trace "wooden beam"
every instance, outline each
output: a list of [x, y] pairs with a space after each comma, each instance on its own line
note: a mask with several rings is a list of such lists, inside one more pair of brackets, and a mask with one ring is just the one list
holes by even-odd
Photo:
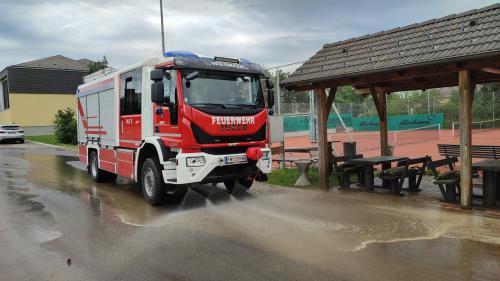
[[382, 118], [382, 111], [381, 111], [379, 99], [376, 90], [372, 88], [371, 90], [370, 88], [370, 92], [376, 108], [379, 118]]
[[326, 103], [327, 103], [327, 117], [330, 114], [333, 103], [336, 95], [337, 89], [337, 87], [332, 87], [329, 92]]
[[327, 127], [327, 122], [328, 118], [327, 109], [327, 100], [326, 93], [325, 89], [316, 89], [315, 92], [317, 103], [318, 134], [319, 142], [319, 180], [320, 188], [324, 190], [328, 190], [329, 188], [328, 156], [328, 150]]
[[480, 70], [486, 68], [491, 68], [500, 67], [500, 56], [496, 55], [489, 58], [475, 59], [471, 59], [468, 61], [462, 61], [450, 62], [446, 64], [418, 67], [414, 66], [410, 68], [407, 67], [399, 69], [381, 70], [376, 73], [370, 74], [362, 74], [350, 77], [342, 77], [329, 79], [327, 78], [321, 78], [322, 81], [313, 81], [305, 82], [301, 85], [289, 86], [284, 85], [284, 86], [298, 91], [303, 91], [312, 90], [320, 88], [327, 88], [348, 85], [352, 85], [354, 86], [367, 84], [378, 83], [385, 81], [392, 81], [410, 79], [418, 77], [429, 77], [446, 74], [454, 73], [456, 75], [461, 69]]
[[[394, 92], [431, 89], [445, 87], [458, 86], [458, 77], [457, 73], [449, 73], [451, 74], [441, 75], [431, 77], [397, 81], [371, 84], [372, 85], [359, 85], [357, 89], [358, 94], [365, 95], [371, 91], [371, 88], [376, 88], [378, 92], [385, 92], [387, 93]], [[500, 82], [500, 75], [484, 72], [475, 72], [473, 79], [476, 84], [480, 84], [492, 82]]]
[[461, 169], [460, 173], [461, 195], [461, 207], [465, 209], [472, 209], [472, 156], [471, 152], [472, 144], [471, 130], [472, 110], [472, 104], [475, 85], [472, 76], [472, 72], [469, 70], [461, 70], [458, 75], [459, 85], [459, 112], [460, 134], [460, 153]]
[[486, 68], [482, 68], [482, 71], [495, 74], [500, 75], [500, 69], [495, 68], [491, 67], [484, 67]]
[[387, 106], [387, 94], [389, 93], [379, 92], [376, 88], [371, 88], [371, 95], [374, 101], [374, 103], [378, 113], [380, 122], [379, 128], [380, 132], [380, 139], [381, 155], [384, 156], [389, 154], [388, 143], [388, 129]]
[[382, 92], [379, 96], [379, 106], [381, 110], [380, 121], [380, 135], [381, 155], [385, 156], [389, 155], [388, 140], [388, 127], [387, 106], [387, 94]]

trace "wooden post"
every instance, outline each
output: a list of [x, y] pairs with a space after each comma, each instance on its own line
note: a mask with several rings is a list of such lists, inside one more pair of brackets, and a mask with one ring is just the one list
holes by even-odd
[[383, 92], [379, 94], [374, 90], [376, 89], [371, 89], [371, 94], [373, 99], [379, 116], [380, 122], [380, 139], [381, 151], [381, 155], [384, 156], [388, 155], [388, 131], [387, 104], [386, 100], [387, 94]]
[[327, 99], [325, 89], [319, 89], [315, 90], [315, 94], [317, 102], [318, 135], [319, 143], [319, 153], [318, 157], [319, 163], [319, 178], [320, 188], [326, 190], [330, 189], [329, 188], [328, 157], [328, 150], [327, 127], [327, 123], [328, 119], [327, 112]]
[[382, 92], [379, 96], [380, 108], [381, 108], [380, 125], [380, 133], [381, 155], [385, 156], [389, 155], [388, 140], [388, 126], [387, 105], [387, 94]]
[[472, 139], [471, 135], [472, 105], [475, 86], [470, 70], [460, 70], [458, 75], [459, 89], [459, 113], [460, 135], [460, 152], [461, 170], [460, 174], [461, 194], [461, 207], [465, 209], [472, 209], [472, 157], [471, 153]]

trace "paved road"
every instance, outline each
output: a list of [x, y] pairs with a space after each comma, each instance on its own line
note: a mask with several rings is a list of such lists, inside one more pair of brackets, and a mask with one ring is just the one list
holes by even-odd
[[145, 204], [139, 191], [132, 185], [122, 181], [118, 184], [94, 184], [71, 152], [28, 143], [23, 145], [15, 144], [0, 144], [0, 280], [483, 280], [500, 280], [500, 214], [496, 212], [466, 212], [414, 197], [398, 198], [381, 194], [331, 191], [327, 193], [256, 185], [249, 193], [240, 190], [236, 196], [228, 196], [222, 188], [214, 188], [207, 199], [192, 190], [181, 204], [152, 207]]

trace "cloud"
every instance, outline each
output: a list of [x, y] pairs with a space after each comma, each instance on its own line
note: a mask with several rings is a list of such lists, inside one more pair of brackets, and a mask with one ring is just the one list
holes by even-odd
[[[205, 1], [201, 0], [183, 1], [164, 0], [166, 15], [166, 45], [169, 50], [187, 50], [203, 54], [233, 57], [244, 57], [268, 65], [274, 65], [307, 59], [321, 48], [323, 44], [392, 28], [485, 6], [496, 2], [491, 0], [471, 1], [462, 0], [420, 1], [363, 1], [359, 0], [343, 1], [312, 0], [308, 1], [262, 0], [245, 1], [240, 0]], [[53, 55], [60, 54], [75, 58], [99, 59], [105, 53], [113, 66], [121, 67], [161, 53], [159, 2], [155, 0], [146, 1], [118, 0], [101, 1], [97, 0], [65, 1], [53, 0], [0, 1], [0, 69], [9, 65]]]

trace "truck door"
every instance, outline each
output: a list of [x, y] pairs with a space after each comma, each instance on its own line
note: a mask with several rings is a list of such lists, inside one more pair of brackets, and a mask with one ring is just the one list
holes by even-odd
[[176, 84], [177, 84], [177, 71], [173, 70], [167, 70], [168, 74], [163, 80], [165, 97], [168, 97], [170, 103], [160, 105], [158, 104], [154, 106], [154, 133], [156, 136], [173, 137], [177, 137], [180, 133], [178, 125], [178, 96]]
[[120, 76], [120, 133], [119, 131], [120, 138], [120, 146], [135, 148], [140, 146], [141, 142], [141, 106], [142, 84], [142, 68], [125, 73]]

